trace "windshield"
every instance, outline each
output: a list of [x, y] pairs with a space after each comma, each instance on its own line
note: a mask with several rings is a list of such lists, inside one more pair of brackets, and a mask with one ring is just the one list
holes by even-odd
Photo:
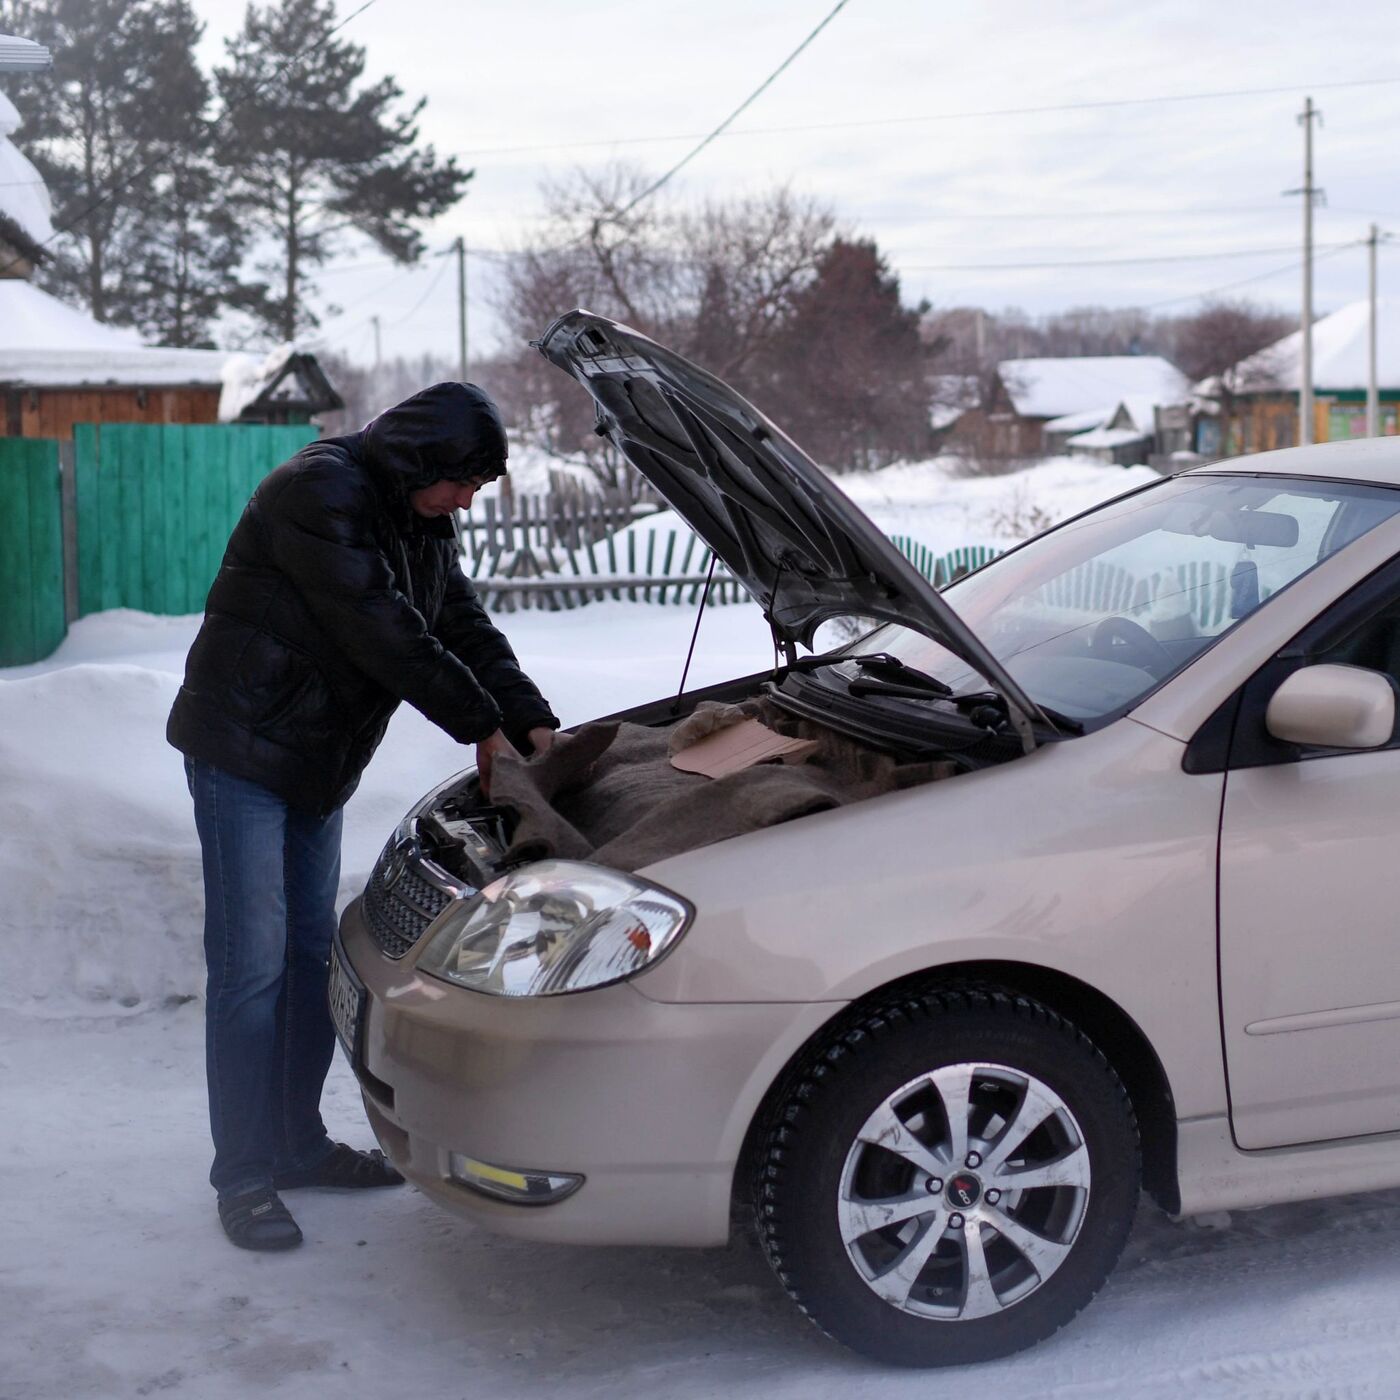
[[[1034, 701], [1082, 721], [1120, 713], [1196, 657], [1231, 627], [1316, 564], [1400, 510], [1400, 490], [1286, 477], [1255, 477], [1191, 474], [1127, 497], [1043, 536], [946, 589], [947, 600]], [[983, 678], [938, 643], [902, 627], [887, 624], [859, 640], [859, 652], [884, 651], [960, 690], [984, 688]]]

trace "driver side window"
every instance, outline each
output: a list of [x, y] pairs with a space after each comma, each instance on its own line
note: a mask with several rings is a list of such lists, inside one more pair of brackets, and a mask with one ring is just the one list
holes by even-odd
[[1351, 665], [1384, 673], [1400, 686], [1400, 595], [1388, 600], [1370, 616], [1315, 659], [1318, 661]]
[[[1243, 691], [1229, 759], [1230, 768], [1270, 766], [1360, 752], [1356, 750], [1315, 749], [1279, 741], [1268, 734], [1264, 721], [1269, 699], [1289, 675], [1307, 666], [1322, 664], [1349, 665], [1384, 674], [1400, 692], [1400, 560], [1396, 560], [1352, 590], [1288, 644], [1248, 682]], [[1400, 748], [1400, 722], [1396, 728], [1384, 749]], [[1208, 767], [1192, 766], [1192, 771], [1211, 771]]]

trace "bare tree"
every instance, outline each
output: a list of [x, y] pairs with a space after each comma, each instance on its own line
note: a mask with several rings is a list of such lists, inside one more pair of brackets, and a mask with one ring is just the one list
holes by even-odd
[[[760, 196], [682, 209], [664, 198], [629, 207], [650, 181], [644, 173], [615, 165], [600, 173], [584, 172], [545, 189], [546, 217], [541, 236], [515, 254], [507, 265], [498, 307], [513, 339], [523, 346], [563, 310], [579, 305], [626, 322], [706, 367], [761, 403], [775, 371], [776, 352], [806, 292], [816, 280], [837, 236], [834, 216], [826, 207], [781, 188]], [[507, 397], [517, 402], [515, 425], [534, 442], [559, 456], [586, 456], [606, 485], [622, 485], [628, 469], [592, 432], [592, 408], [536, 355], [525, 355]]]
[[[1246, 301], [1217, 301], [1206, 304], [1197, 314], [1176, 321], [1174, 329], [1173, 360], [1193, 382], [1213, 378], [1217, 379], [1224, 394], [1232, 397], [1238, 390], [1237, 371], [1241, 363], [1277, 341], [1296, 328], [1296, 318]], [[1262, 382], [1270, 377], [1269, 366], [1255, 362], [1256, 378]]]

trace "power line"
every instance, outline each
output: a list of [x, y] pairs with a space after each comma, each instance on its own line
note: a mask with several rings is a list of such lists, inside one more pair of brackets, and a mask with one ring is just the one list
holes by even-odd
[[[1276, 246], [1262, 249], [1223, 251], [1186, 254], [1078, 260], [1054, 260], [1007, 263], [980, 263], [916, 264], [898, 263], [901, 272], [918, 271], [933, 271], [1024, 270], [1111, 266], [1202, 261], [1261, 256], [1288, 250], [1284, 247]], [[1353, 246], [1351, 243], [1332, 247]]]
[[436, 272], [423, 294], [410, 311], [390, 323], [391, 327], [399, 325], [412, 319], [422, 307], [436, 289], [444, 273], [450, 264], [444, 255]]
[[[1297, 271], [1303, 264], [1299, 258], [1291, 263], [1192, 294], [1169, 298], [1145, 304], [1138, 309], [1149, 312], [1164, 307], [1213, 297], [1240, 287]], [[1315, 262], [1324, 261], [1352, 248], [1363, 246], [1361, 240], [1353, 240], [1333, 247], [1315, 258]]]
[[[897, 212], [856, 210], [852, 212], [838, 211], [838, 217], [873, 225], [960, 222], [1007, 221], [1093, 221], [1101, 219], [1154, 219], [1188, 217], [1225, 217], [1238, 215], [1279, 214], [1282, 206], [1275, 202], [1268, 204], [1241, 205], [1165, 206], [1113, 209], [1088, 208], [1052, 210], [1000, 210], [985, 213], [972, 211]], [[1400, 218], [1400, 215], [1366, 210], [1344, 209], [1329, 205], [1319, 209], [1319, 213], [1376, 218]]]
[[838, 0], [837, 4], [783, 61], [740, 105], [678, 162], [634, 198], [613, 218], [619, 220], [660, 189], [679, 171], [718, 137], [750, 106], [755, 102], [817, 37], [846, 5], [849, 0]]
[[[722, 134], [730, 136], [756, 136], [862, 128], [932, 122], [1121, 108], [1135, 106], [1295, 94], [1299, 89], [1330, 90], [1400, 84], [1400, 76], [1319, 83], [1296, 83], [1291, 85], [1207, 91], [1000, 108], [972, 109], [905, 116], [784, 125], [726, 131], [723, 126], [706, 136], [704, 144]], [[672, 135], [618, 138], [491, 147], [457, 153], [459, 158], [476, 160], [498, 155], [527, 154], [548, 151], [669, 143], [696, 139], [699, 133], [680, 133]]]
[[[251, 87], [240, 100], [229, 104], [210, 128], [210, 136], [214, 136], [233, 113], [249, 103], [265, 89], [326, 43], [340, 30], [375, 4], [377, 0], [363, 0], [362, 4], [304, 48], [289, 58], [269, 76]], [[67, 222], [54, 228], [53, 232], [36, 246], [43, 248], [63, 234], [68, 232], [122, 191], [163, 162], [163, 154], [137, 167], [129, 174], [111, 184], [105, 191]], [[0, 277], [24, 260], [17, 255], [0, 268]]]

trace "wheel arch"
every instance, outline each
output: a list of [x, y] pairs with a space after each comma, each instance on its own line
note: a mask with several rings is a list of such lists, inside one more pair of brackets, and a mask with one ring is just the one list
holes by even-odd
[[853, 1017], [864, 1014], [881, 1002], [917, 990], [955, 986], [979, 986], [1026, 995], [1072, 1022], [1099, 1048], [1122, 1080], [1137, 1118], [1141, 1143], [1144, 1187], [1157, 1204], [1174, 1215], [1179, 1209], [1176, 1112], [1170, 1085], [1160, 1059], [1140, 1027], [1117, 1003], [1096, 988], [1068, 974], [1033, 964], [1002, 961], [965, 961], [926, 970], [881, 986], [843, 1007], [795, 1052], [767, 1090], [748, 1128], [736, 1168], [734, 1190], [736, 1200], [744, 1200], [751, 1189], [757, 1157], [776, 1108], [796, 1072], [813, 1050]]

